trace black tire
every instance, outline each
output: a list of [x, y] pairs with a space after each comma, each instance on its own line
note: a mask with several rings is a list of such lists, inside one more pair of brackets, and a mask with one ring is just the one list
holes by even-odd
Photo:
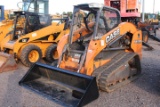
[[[29, 67], [35, 63], [36, 62], [40, 61], [41, 57], [42, 59], [42, 54], [41, 50], [38, 46], [34, 45], [30, 45], [26, 46], [26, 47], [22, 49], [20, 56], [20, 59], [23, 64], [28, 67]], [[37, 59], [36, 57], [37, 60], [33, 62], [34, 61], [31, 62], [29, 58], [29, 54], [32, 54], [29, 52], [32, 52], [33, 51], [37, 52], [38, 56], [39, 55]]]
[[57, 45], [55, 44], [50, 45], [48, 48], [47, 48], [45, 57], [47, 61], [51, 63], [56, 60], [54, 57], [54, 53], [57, 49]]
[[149, 35], [147, 31], [143, 31], [142, 34], [142, 41], [146, 43], [148, 43]]

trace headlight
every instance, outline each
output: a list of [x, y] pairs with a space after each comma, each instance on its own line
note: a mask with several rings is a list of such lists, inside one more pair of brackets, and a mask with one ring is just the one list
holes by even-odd
[[29, 38], [24, 38], [20, 40], [18, 41], [24, 43], [28, 42]]

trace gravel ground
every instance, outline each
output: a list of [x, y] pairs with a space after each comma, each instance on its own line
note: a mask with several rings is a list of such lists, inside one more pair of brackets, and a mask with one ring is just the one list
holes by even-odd
[[[85, 106], [88, 107], [160, 107], [160, 56], [160, 43], [157, 42], [152, 40], [149, 40], [150, 45], [152, 45], [155, 49], [152, 51], [143, 51], [142, 66], [142, 75], [140, 78], [133, 82], [109, 94], [105, 92], [100, 92], [100, 97], [96, 100]], [[19, 69], [13, 72], [5, 72], [0, 74], [0, 107], [61, 107], [59, 104], [47, 99], [41, 95], [39, 95], [25, 88], [18, 85], [19, 80], [23, 77], [26, 72], [28, 68], [25, 67], [20, 64], [18, 65]], [[159, 30], [159, 35], [158, 35], [160, 38], [160, 32]]]

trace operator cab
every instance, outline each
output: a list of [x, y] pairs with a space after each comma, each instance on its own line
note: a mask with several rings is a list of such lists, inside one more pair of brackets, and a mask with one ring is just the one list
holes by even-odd
[[157, 18], [156, 14], [148, 14], [148, 19], [157, 19]]
[[16, 40], [20, 37], [24, 35], [35, 31], [47, 26], [51, 25], [51, 17], [48, 15], [40, 15], [36, 13], [28, 12], [21, 11], [18, 11], [14, 12], [15, 15], [16, 16], [13, 29], [9, 34], [13, 35], [12, 36], [12, 41], [15, 41]]
[[1, 6], [0, 4], [0, 21], [4, 20], [4, 6]]
[[[73, 38], [79, 38], [78, 40], [74, 42], [74, 47], [75, 48], [71, 47], [73, 49], [77, 49], [84, 50], [86, 46], [89, 42], [89, 41], [93, 39], [94, 40], [99, 39], [108, 32], [119, 25], [121, 19], [120, 18], [120, 14], [118, 10], [113, 8], [104, 6], [101, 4], [95, 4], [91, 3], [93, 4], [84, 4], [78, 5], [74, 7], [73, 17], [71, 27], [71, 31], [69, 37], [69, 41], [71, 45], [73, 41]], [[80, 47], [82, 48], [77, 48]], [[77, 45], [78, 44], [80, 45]]]
[[31, 12], [44, 14], [48, 14], [49, 13], [48, 8], [49, 10], [48, 5], [49, 7], [48, 2], [50, 1], [46, 0], [22, 0], [22, 2], [20, 2], [16, 5], [21, 9], [19, 10]]

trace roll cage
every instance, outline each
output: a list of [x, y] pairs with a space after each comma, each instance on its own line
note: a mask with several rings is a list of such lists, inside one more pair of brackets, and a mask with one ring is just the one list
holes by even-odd
[[[72, 20], [71, 29], [69, 37], [69, 42], [71, 45], [73, 36], [75, 29], [75, 24], [77, 24], [77, 26], [82, 27], [80, 26], [79, 25], [83, 22], [81, 21], [76, 21], [78, 16], [76, 14], [81, 11], [84, 11], [85, 16], [81, 19], [85, 20], [83, 21], [86, 29], [89, 30], [91, 30], [88, 25], [88, 21], [87, 19], [90, 14], [94, 14], [94, 19], [95, 17], [94, 24], [94, 25], [92, 29], [93, 34], [92, 35], [92, 39], [94, 39], [95, 40], [100, 38], [100, 36], [98, 34], [99, 23], [100, 19], [103, 21], [105, 32], [106, 30], [106, 33], [112, 29], [118, 26], [121, 20], [120, 14], [118, 10], [114, 8], [105, 6], [104, 5], [96, 4], [80, 4], [82, 5], [78, 5], [74, 6], [73, 16]], [[113, 19], [112, 21], [116, 20], [115, 21], [116, 23], [111, 27], [108, 26], [107, 21], [106, 21], [108, 16], [112, 17]], [[85, 13], [85, 11], [88, 11], [88, 14]], [[111, 13], [108, 15], [106, 14]]]
[[[14, 13], [16, 17], [15, 18], [13, 30], [11, 33], [12, 33], [12, 40], [19, 38], [17, 37], [23, 35], [24, 35], [29, 33], [40, 29], [46, 26], [52, 25], [51, 24], [51, 17], [48, 15], [40, 15], [36, 13], [28, 12], [21, 11], [18, 11], [14, 12]], [[21, 22], [20, 24], [18, 23]]]

